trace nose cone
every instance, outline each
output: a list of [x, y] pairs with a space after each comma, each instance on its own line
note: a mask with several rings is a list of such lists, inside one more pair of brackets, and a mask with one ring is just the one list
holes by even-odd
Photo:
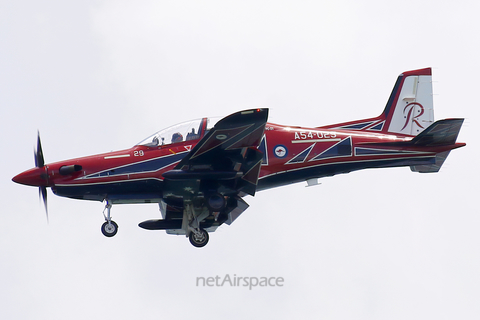
[[47, 186], [47, 175], [45, 169], [46, 168], [33, 168], [31, 169], [26, 171], [15, 176], [12, 180], [17, 183], [32, 186]]

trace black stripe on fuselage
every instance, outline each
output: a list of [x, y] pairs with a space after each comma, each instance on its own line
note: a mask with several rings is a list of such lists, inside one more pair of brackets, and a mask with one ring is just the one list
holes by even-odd
[[80, 184], [64, 185], [59, 185], [52, 187], [52, 191], [59, 196], [78, 199], [93, 200], [103, 201], [104, 199], [113, 197], [121, 199], [137, 199], [144, 200], [161, 198], [163, 195], [163, 181], [155, 178], [151, 178], [147, 179], [144, 179], [117, 181], [100, 183]]
[[402, 158], [375, 160], [367, 160], [331, 163], [324, 164], [280, 172], [259, 178], [257, 187], [257, 191], [260, 191], [293, 183], [302, 182], [312, 178], [319, 178], [331, 176], [338, 174], [347, 173], [354, 171], [371, 168], [377, 168], [398, 167], [425, 164], [430, 164], [435, 163], [435, 155], [431, 156], [427, 156], [411, 158], [402, 157]]

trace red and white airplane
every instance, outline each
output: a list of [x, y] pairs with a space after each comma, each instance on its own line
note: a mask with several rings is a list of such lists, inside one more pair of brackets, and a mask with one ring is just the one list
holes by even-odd
[[167, 234], [186, 235], [194, 246], [203, 247], [209, 240], [208, 234], [224, 223], [231, 224], [249, 205], [242, 199], [246, 194], [254, 195], [258, 191], [304, 181], [311, 185], [317, 184], [317, 178], [363, 169], [408, 166], [415, 172], [438, 172], [451, 150], [464, 146], [456, 140], [464, 119], [447, 119], [434, 122], [431, 68], [405, 72], [399, 76], [384, 110], [378, 117], [313, 128], [280, 125], [267, 122], [268, 109], [254, 109], [237, 112], [222, 119], [205, 118], [179, 124], [157, 132], [130, 149], [58, 162], [45, 164], [39, 136], [35, 153], [36, 167], [13, 177], [14, 182], [39, 187], [46, 207], [46, 188], [50, 187], [56, 195], [70, 198], [105, 202], [106, 215], [101, 230], [108, 238], [117, 234], [118, 226], [111, 218], [110, 211], [113, 204], [140, 203], [159, 203], [162, 219], [144, 221], [138, 226], [151, 230], [166, 230]]

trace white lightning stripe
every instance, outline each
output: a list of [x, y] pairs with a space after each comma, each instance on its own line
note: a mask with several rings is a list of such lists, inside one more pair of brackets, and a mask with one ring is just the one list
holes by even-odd
[[[409, 154], [427, 154], [430, 152], [419, 151], [401, 150], [385, 149], [371, 148], [359, 147], [355, 147], [355, 156], [386, 156], [390, 155]], [[378, 151], [378, 153], [364, 154], [357, 154], [357, 149], [361, 149], [373, 151]], [[386, 151], [383, 154], [382, 151]]]
[[130, 157], [130, 154], [124, 154], [124, 155], [108, 156], [104, 157], [104, 159], [110, 159], [121, 158]]
[[337, 141], [341, 141], [341, 139], [340, 138], [337, 138], [333, 139], [315, 139], [297, 140], [292, 140], [291, 143], [304, 143], [321, 142], [328, 142]]
[[163, 181], [163, 179], [157, 178], [146, 178], [142, 179], [136, 179], [120, 180], [110, 181], [100, 182], [84, 183], [64, 184], [57, 184], [54, 186], [63, 187], [74, 187], [78, 186], [97, 185], [107, 184], [118, 183], [123, 183], [128, 182], [137, 181], [154, 180]]

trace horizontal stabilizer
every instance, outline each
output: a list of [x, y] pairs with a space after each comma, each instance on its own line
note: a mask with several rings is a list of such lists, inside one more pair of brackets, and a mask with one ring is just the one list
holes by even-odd
[[419, 146], [446, 146], [455, 144], [457, 138], [461, 127], [463, 123], [464, 119], [443, 119], [445, 120], [440, 120], [434, 123], [410, 141], [410, 143]]
[[465, 119], [446, 119], [437, 121], [409, 142], [412, 145], [424, 147], [436, 147], [451, 146], [451, 149], [443, 152], [437, 153], [432, 164], [411, 166], [411, 171], [422, 173], [433, 173], [438, 172], [448, 156], [451, 150], [465, 145], [464, 143], [455, 143], [464, 120]]

